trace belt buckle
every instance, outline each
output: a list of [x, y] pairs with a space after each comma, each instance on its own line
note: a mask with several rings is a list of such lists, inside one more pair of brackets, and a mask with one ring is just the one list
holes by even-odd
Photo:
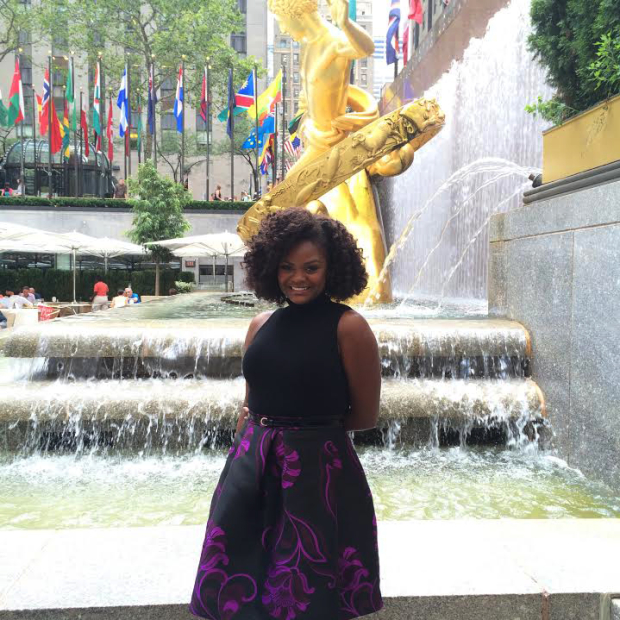
[[265, 427], [268, 426], [267, 421], [268, 423], [268, 418], [264, 416], [262, 417], [261, 417], [259, 422], [261, 426]]

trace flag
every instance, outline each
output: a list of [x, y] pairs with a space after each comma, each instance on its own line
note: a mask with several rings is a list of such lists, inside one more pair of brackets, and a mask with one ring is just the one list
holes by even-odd
[[100, 106], [101, 89], [100, 76], [100, 62], [97, 62], [94, 86], [93, 99], [93, 128], [95, 135], [96, 150], [101, 150], [101, 137], [102, 131], [101, 127]]
[[203, 75], [201, 95], [200, 106], [200, 113], [201, 117], [205, 123], [207, 122], [208, 108], [210, 104], [210, 93], [207, 92], [207, 67], [205, 67]]
[[[258, 131], [258, 149], [262, 152], [264, 136], [275, 133], [275, 118], [272, 116], [268, 116], [265, 120], [262, 125], [259, 126]], [[256, 132], [256, 127], [252, 127], [251, 131], [248, 137], [242, 145], [240, 149], [253, 149], [257, 147]]]
[[80, 117], [80, 124], [82, 133], [83, 149], [83, 154], [87, 159], [89, 156], [90, 149], [89, 146], [89, 140], [87, 118], [87, 111], [85, 107], [86, 103], [85, 101], [82, 101], [82, 105]]
[[117, 101], [117, 106], [120, 110], [119, 123], [119, 133], [120, 137], [124, 137], [131, 122], [131, 114], [130, 103], [128, 97], [127, 72], [127, 67], [125, 66], [119, 91]]
[[263, 175], [267, 175], [269, 171], [270, 166], [273, 161], [273, 134], [271, 134], [268, 140], [265, 141], [259, 163], [261, 172]]
[[24, 104], [23, 89], [19, 61], [17, 58], [15, 64], [15, 68], [12, 82], [9, 94], [8, 121], [8, 126], [12, 126], [16, 125], [24, 120]]
[[52, 154], [56, 154], [62, 149], [64, 142], [64, 130], [56, 111], [53, 99], [50, 99], [51, 113], [51, 125], [50, 134], [51, 150]]
[[111, 164], [113, 160], [113, 110], [112, 99], [110, 99], [108, 114], [107, 123], [106, 137], [108, 142], [108, 149], [107, 156], [110, 163]]
[[1, 90], [0, 93], [0, 126], [4, 127], [8, 127], [8, 111], [6, 107], [3, 102], [2, 97]]
[[64, 100], [63, 123], [63, 130], [62, 147], [65, 158], [69, 159], [70, 155], [70, 124], [69, 117], [68, 100], [66, 99]]
[[423, 22], [423, 9], [422, 0], [410, 0], [408, 19], [412, 20], [421, 25]]
[[68, 103], [70, 123], [71, 129], [75, 132], [77, 128], [76, 109], [73, 88], [73, 72], [72, 67], [73, 63], [69, 61], [68, 68], [66, 87], [66, 98]]
[[293, 158], [298, 159], [301, 154], [301, 141], [295, 133], [290, 135], [288, 140], [286, 140], [284, 144], [284, 148]]
[[43, 96], [41, 100], [37, 95], [37, 100], [40, 101], [39, 119], [40, 136], [46, 135], [48, 127], [48, 121], [49, 111], [48, 109], [50, 97], [49, 69], [46, 69], [43, 84]]
[[155, 107], [158, 101], [155, 88], [154, 73], [154, 65], [152, 62], [151, 65], [149, 79], [148, 99], [147, 108], [147, 121], [149, 129], [149, 132], [152, 136], [155, 132]]
[[174, 106], [174, 116], [176, 117], [177, 133], [183, 133], [184, 96], [183, 77], [183, 68], [182, 65], [179, 69]]
[[254, 105], [255, 101], [254, 84], [255, 84], [254, 71], [252, 71], [239, 91], [235, 95], [235, 106], [240, 108], [247, 109]]
[[259, 122], [263, 122], [266, 117], [273, 114], [276, 103], [281, 102], [282, 98], [282, 71], [280, 70], [275, 78], [264, 92], [258, 96], [256, 104], [248, 108], [247, 112], [250, 119], [255, 119], [256, 113], [256, 106], [258, 109], [258, 114]]
[[391, 6], [389, 14], [389, 24], [386, 39], [386, 61], [388, 65], [396, 62], [399, 51], [399, 41], [398, 36], [400, 20], [400, 0], [391, 0]]
[[227, 117], [227, 133], [232, 141], [233, 134], [234, 120], [233, 122], [235, 103], [235, 96], [233, 88], [233, 73], [232, 68], [229, 69], [228, 86], [228, 94]]

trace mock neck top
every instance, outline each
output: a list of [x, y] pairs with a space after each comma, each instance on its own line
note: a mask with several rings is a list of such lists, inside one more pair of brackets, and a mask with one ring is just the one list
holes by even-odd
[[343, 365], [338, 351], [337, 330], [340, 318], [350, 307], [332, 302], [326, 295], [320, 295], [315, 299], [305, 304], [298, 304], [288, 301], [288, 305], [275, 311], [257, 332], [243, 359], [243, 373], [249, 385], [248, 407], [252, 412], [262, 416], [275, 417], [345, 415], [350, 407], [349, 391]]

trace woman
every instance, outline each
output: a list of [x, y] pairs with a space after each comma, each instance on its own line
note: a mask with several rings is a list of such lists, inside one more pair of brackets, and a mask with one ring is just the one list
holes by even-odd
[[214, 494], [190, 609], [196, 615], [213, 620], [344, 620], [370, 614], [381, 608], [376, 523], [372, 499], [365, 475], [346, 431], [374, 428], [378, 417], [381, 374], [377, 343], [365, 319], [347, 306], [331, 301], [348, 299], [361, 292], [368, 283], [361, 252], [350, 234], [339, 221], [293, 208], [265, 217], [258, 233], [251, 239], [245, 261], [248, 284], [260, 298], [289, 306], [258, 315], [251, 321], [245, 343], [243, 370], [246, 381], [246, 395], [233, 444]]

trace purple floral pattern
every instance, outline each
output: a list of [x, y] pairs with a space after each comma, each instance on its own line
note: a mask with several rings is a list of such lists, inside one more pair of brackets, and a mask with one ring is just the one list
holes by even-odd
[[279, 620], [348, 620], [378, 611], [382, 606], [379, 579], [376, 522], [370, 491], [363, 471], [349, 437], [341, 428], [313, 431], [264, 427], [249, 422], [231, 450], [214, 495], [190, 610], [193, 614], [212, 620], [253, 620], [264, 617]]

